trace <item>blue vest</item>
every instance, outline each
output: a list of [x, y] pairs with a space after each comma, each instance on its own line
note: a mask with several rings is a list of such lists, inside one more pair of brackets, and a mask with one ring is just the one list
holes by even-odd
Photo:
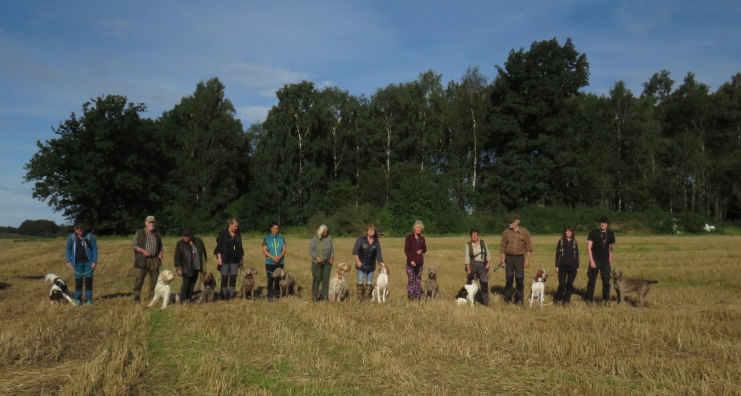
[[[270, 256], [279, 256], [282, 252], [285, 245], [285, 241], [284, 237], [280, 234], [274, 235], [271, 233], [266, 236], [263, 240], [263, 244], [265, 245]], [[284, 265], [285, 257], [281, 258], [280, 262], [274, 263], [271, 257], [265, 257], [265, 264], [270, 265], [277, 265], [281, 266]]]

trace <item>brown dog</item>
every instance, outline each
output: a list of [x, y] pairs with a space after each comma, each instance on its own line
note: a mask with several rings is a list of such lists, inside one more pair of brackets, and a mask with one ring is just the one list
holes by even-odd
[[207, 303], [214, 300], [214, 296], [216, 287], [216, 282], [214, 277], [212, 273], [209, 272], [204, 275], [203, 280], [203, 288], [201, 294], [199, 298], [199, 303]]
[[240, 296], [245, 299], [249, 297], [250, 299], [254, 300], [255, 296], [256, 285], [256, 281], [255, 277], [258, 272], [253, 268], [248, 268], [244, 274], [244, 278], [240, 293]]
[[286, 272], [283, 268], [277, 268], [273, 273], [273, 278], [279, 280], [280, 296], [285, 297], [289, 295], [297, 295], [297, 288], [295, 278], [291, 275]]

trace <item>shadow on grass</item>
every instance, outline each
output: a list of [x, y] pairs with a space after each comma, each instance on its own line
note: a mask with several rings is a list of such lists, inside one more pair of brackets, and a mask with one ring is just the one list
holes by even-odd
[[6, 289], [10, 287], [11, 285], [11, 284], [4, 282], [0, 282], [0, 290]]

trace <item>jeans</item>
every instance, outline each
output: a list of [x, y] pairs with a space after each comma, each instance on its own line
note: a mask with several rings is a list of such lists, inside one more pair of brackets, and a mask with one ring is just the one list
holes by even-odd
[[313, 280], [312, 283], [312, 296], [315, 301], [322, 300], [326, 300], [328, 297], [328, 291], [330, 278], [331, 266], [330, 262], [320, 262], [322, 263], [312, 262], [311, 267]]
[[605, 262], [596, 261], [596, 268], [589, 267], [587, 274], [588, 276], [588, 281], [586, 295], [586, 299], [589, 303], [594, 301], [594, 294], [598, 273], [601, 277], [602, 281], [602, 301], [605, 302], [609, 301], [610, 295], [610, 287], [611, 267], [609, 261]]
[[564, 267], [558, 269], [558, 288], [556, 294], [556, 299], [560, 301], [565, 304], [569, 303], [573, 292], [573, 283], [575, 279], [577, 271], [576, 268], [570, 268]]
[[374, 273], [373, 271], [367, 272], [361, 271], [363, 270], [358, 269], [356, 274], [357, 284], [359, 285], [363, 284], [372, 285], [373, 283], [373, 277]]
[[92, 301], [93, 293], [93, 271], [91, 262], [74, 263], [75, 286], [74, 299], [80, 301], [83, 295], [83, 288], [84, 290], [84, 296], [86, 302]]

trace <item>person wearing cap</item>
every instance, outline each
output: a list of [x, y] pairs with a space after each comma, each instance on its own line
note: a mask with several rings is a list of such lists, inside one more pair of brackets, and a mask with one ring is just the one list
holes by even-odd
[[[529, 258], [533, 250], [529, 231], [520, 225], [520, 219], [518, 215], [514, 215], [510, 217], [510, 224], [503, 233], [500, 248], [501, 259], [500, 266], [505, 267], [506, 277], [506, 294], [505, 296], [507, 301], [522, 304], [524, 293], [524, 269], [528, 266]], [[516, 284], [516, 291], [513, 293], [512, 287], [515, 280]]]
[[279, 287], [279, 279], [273, 279], [272, 275], [276, 269], [285, 267], [285, 258], [287, 251], [285, 238], [280, 233], [280, 226], [276, 221], [271, 224], [269, 234], [264, 237], [261, 244], [265, 261], [265, 268], [267, 279], [268, 298], [271, 300], [280, 296]]
[[334, 246], [327, 226], [322, 223], [318, 228], [310, 243], [311, 268], [312, 276], [312, 296], [314, 301], [327, 300], [330, 277], [331, 267], [334, 261]]
[[424, 262], [424, 256], [427, 251], [426, 239], [423, 234], [424, 228], [424, 223], [420, 220], [416, 220], [412, 227], [412, 231], [405, 239], [404, 251], [406, 258], [406, 272], [408, 277], [407, 290], [409, 300], [419, 300], [422, 296], [422, 284], [421, 284]]
[[591, 231], [588, 235], [587, 245], [589, 257], [588, 281], [585, 299], [589, 302], [594, 302], [594, 291], [596, 284], [598, 273], [602, 280], [602, 299], [603, 303], [608, 303], [610, 295], [610, 287], [611, 267], [614, 255], [614, 246], [616, 242], [614, 232], [609, 229], [609, 221], [607, 217], [603, 217], [599, 219], [599, 228]]
[[244, 252], [239, 225], [239, 221], [235, 218], [230, 218], [227, 222], [227, 226], [219, 234], [216, 241], [216, 247], [214, 253], [217, 260], [217, 267], [221, 275], [221, 297], [226, 300], [230, 299], [236, 295], [236, 284], [238, 272], [243, 263]]
[[134, 301], [138, 304], [141, 300], [141, 291], [145, 278], [149, 275], [148, 291], [153, 295], [163, 255], [163, 246], [162, 239], [159, 233], [156, 229], [156, 220], [154, 216], [147, 216], [145, 220], [145, 225], [143, 229], [138, 230], [135, 236], [133, 248], [134, 252], [134, 266], [136, 274], [133, 292], [134, 292]]
[[203, 271], [207, 260], [205, 246], [202, 240], [194, 235], [190, 228], [186, 228], [182, 230], [182, 235], [175, 248], [174, 261], [177, 274], [182, 277], [182, 282], [180, 294], [180, 302], [191, 302], [194, 287], [199, 277], [199, 273]]
[[97, 264], [97, 256], [98, 254], [96, 238], [92, 232], [86, 232], [85, 227], [80, 224], [76, 224], [73, 229], [73, 233], [68, 238], [66, 245], [66, 265], [74, 272], [75, 286], [74, 299], [79, 303], [83, 295], [84, 288], [84, 299], [86, 304], [92, 304], [93, 300], [93, 274]]

